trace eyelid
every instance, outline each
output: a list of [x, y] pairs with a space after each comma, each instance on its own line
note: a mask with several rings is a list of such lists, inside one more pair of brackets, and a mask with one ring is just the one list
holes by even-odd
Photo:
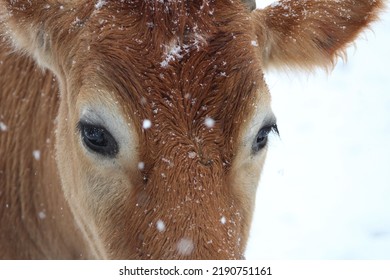
[[105, 122], [100, 118], [99, 118], [96, 116], [91, 117], [87, 114], [85, 115], [84, 115], [80, 118], [79, 123], [87, 124], [89, 125], [93, 125], [99, 127], [105, 127]]
[[263, 118], [261, 122], [257, 122], [250, 126], [248, 130], [249, 132], [242, 142], [242, 146], [252, 145], [250, 144], [253, 142], [253, 138], [257, 136], [258, 131], [267, 127], [271, 127], [276, 129], [272, 129], [272, 131], [277, 133], [278, 137], [279, 135], [279, 131], [277, 127], [277, 120], [275, 116], [271, 111], [267, 116]]
[[105, 126], [98, 124], [100, 123], [95, 123], [88, 120], [82, 119], [77, 123], [76, 127], [77, 131], [81, 131], [82, 127], [87, 125], [89, 126], [93, 126], [99, 129], [103, 129], [109, 132], [110, 133], [105, 127]]
[[105, 118], [102, 118], [101, 113], [97, 112], [99, 111], [94, 109], [88, 108], [84, 108], [82, 111], [79, 122], [104, 128], [108, 127], [107, 119], [106, 121]]

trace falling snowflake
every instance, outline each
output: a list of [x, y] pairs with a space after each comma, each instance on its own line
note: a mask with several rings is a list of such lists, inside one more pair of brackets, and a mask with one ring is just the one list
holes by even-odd
[[33, 156], [35, 159], [35, 160], [39, 161], [41, 156], [41, 154], [39, 150], [34, 150], [33, 152]]
[[206, 117], [205, 120], [205, 125], [209, 128], [210, 128], [214, 127], [215, 123], [215, 120], [209, 117]]
[[194, 245], [192, 241], [190, 239], [186, 238], [183, 238], [179, 240], [177, 244], [177, 252], [181, 255], [187, 256], [191, 254], [192, 253], [194, 249]]
[[40, 211], [38, 214], [39, 219], [43, 220], [44, 219], [46, 218], [46, 215], [44, 211]]
[[147, 129], [151, 128], [152, 124], [152, 122], [150, 120], [146, 119], [144, 120], [143, 121], [142, 125], [143, 129]]
[[162, 220], [158, 220], [156, 223], [156, 227], [159, 232], [164, 232], [166, 227], [165, 228], [165, 224]]
[[145, 167], [145, 163], [143, 162], [139, 162], [138, 164], [138, 168], [139, 170], [143, 170]]
[[3, 131], [4, 132], [8, 130], [8, 127], [2, 122], [0, 122], [0, 131]]

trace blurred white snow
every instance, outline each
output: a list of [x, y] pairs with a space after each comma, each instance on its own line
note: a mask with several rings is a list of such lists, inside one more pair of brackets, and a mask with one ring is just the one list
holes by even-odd
[[[303, 73], [267, 73], [266, 80], [272, 94], [274, 111], [277, 116], [281, 139], [274, 138], [271, 142], [268, 156], [257, 195], [256, 210], [246, 254], [247, 259], [390, 259], [390, 73], [389, 69], [390, 57], [390, 12], [386, 12], [376, 24], [362, 35], [355, 45], [349, 48], [347, 62], [340, 61], [330, 75], [319, 69], [314, 75]], [[258, 1], [257, 7], [266, 6], [274, 1]]]

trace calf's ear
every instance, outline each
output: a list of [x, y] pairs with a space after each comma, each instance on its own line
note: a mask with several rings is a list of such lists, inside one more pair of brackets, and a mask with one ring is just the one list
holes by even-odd
[[[7, 38], [14, 48], [30, 55], [34, 58], [39, 65], [54, 70], [54, 72], [61, 71], [60, 66], [65, 67], [64, 62], [70, 63], [68, 58], [77, 42], [78, 34], [81, 32], [83, 25], [93, 9], [94, 1], [78, 1], [74, 0], [69, 1], [47, 0], [49, 1], [35, 0], [0, 0], [0, 31], [3, 37]], [[80, 2], [84, 3], [82, 8]], [[64, 59], [64, 61], [59, 62], [60, 59]]]
[[281, 0], [263, 9], [256, 10], [251, 13], [259, 42], [262, 46], [264, 68], [271, 66], [290, 68], [298, 68], [309, 70], [317, 66], [328, 67], [333, 65], [338, 56], [343, 55], [346, 47], [373, 21], [377, 19], [380, 12], [383, 8], [385, 3], [381, 0]]

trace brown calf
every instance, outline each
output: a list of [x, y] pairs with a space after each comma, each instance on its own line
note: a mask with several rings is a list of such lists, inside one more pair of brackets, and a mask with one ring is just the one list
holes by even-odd
[[271, 66], [311, 69], [317, 66], [329, 67], [362, 29], [375, 19], [383, 4], [381, 0], [324, 0], [280, 1], [262, 10], [254, 10], [251, 1], [219, 0], [184, 0], [50, 1], [0, 0], [0, 204], [0, 258], [13, 259], [79, 258], [150, 259], [239, 259], [243, 257], [250, 227], [257, 185], [266, 154], [268, 133], [277, 132], [275, 119], [270, 108], [270, 95], [263, 78], [263, 70]]

